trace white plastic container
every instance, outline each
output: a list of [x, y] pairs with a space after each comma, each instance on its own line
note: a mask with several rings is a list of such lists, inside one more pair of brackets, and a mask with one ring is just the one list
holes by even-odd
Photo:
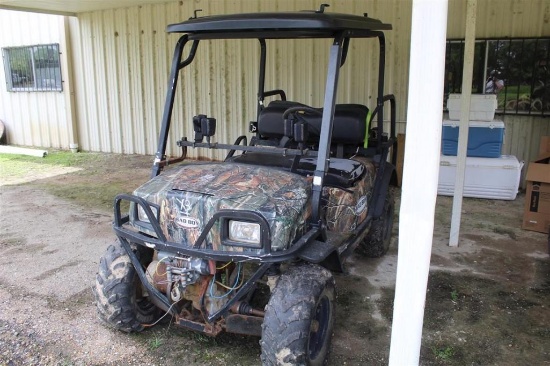
[[[470, 113], [469, 120], [474, 121], [491, 121], [494, 119], [495, 111], [498, 105], [496, 94], [472, 94], [470, 102]], [[449, 119], [454, 120], [460, 120], [461, 116], [461, 94], [450, 94], [446, 104], [449, 111]]]
[[[466, 157], [466, 168], [464, 186], [464, 197], [469, 197], [506, 200], [514, 200], [517, 194], [521, 175], [521, 170], [524, 164], [523, 162], [519, 162], [515, 156], [507, 155], [503, 155], [498, 158], [490, 158]], [[440, 162], [438, 195], [453, 196], [456, 174], [457, 157], [442, 155]]]

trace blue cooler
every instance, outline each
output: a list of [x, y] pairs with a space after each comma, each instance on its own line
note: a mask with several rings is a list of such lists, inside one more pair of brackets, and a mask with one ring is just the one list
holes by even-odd
[[[505, 129], [503, 121], [494, 120], [489, 122], [481, 121], [470, 121], [469, 126], [467, 156], [472, 157], [477, 157], [496, 158], [500, 157], [504, 138], [504, 133]], [[442, 151], [443, 155], [456, 156], [457, 152], [459, 129], [459, 121], [451, 120], [444, 120], [442, 134]]]

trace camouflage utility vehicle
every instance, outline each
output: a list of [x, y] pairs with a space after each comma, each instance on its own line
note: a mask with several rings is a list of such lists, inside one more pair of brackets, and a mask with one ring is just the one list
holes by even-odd
[[[175, 50], [157, 150], [150, 180], [130, 195], [122, 194], [115, 198], [114, 230], [118, 238], [101, 259], [94, 290], [100, 317], [113, 327], [126, 332], [138, 332], [153, 324], [164, 314], [179, 326], [214, 336], [224, 331], [261, 337], [261, 360], [264, 365], [322, 365], [327, 363], [334, 323], [335, 285], [332, 271], [343, 272], [344, 261], [355, 249], [369, 256], [381, 256], [388, 250], [393, 222], [394, 200], [390, 188], [394, 181], [395, 131], [395, 101], [393, 95], [384, 95], [385, 30], [391, 29], [390, 25], [368, 17], [324, 12], [324, 4], [318, 11], [243, 14], [195, 17], [181, 23], [169, 25], [166, 31], [181, 34]], [[176, 143], [182, 150], [182, 157], [169, 160], [166, 151], [179, 72], [195, 60], [200, 43], [219, 39], [253, 39], [258, 48], [259, 60], [256, 120], [249, 124], [249, 137], [241, 136], [232, 144], [213, 142], [217, 120], [193, 110], [193, 139], [182, 138]], [[266, 50], [272, 39], [284, 40], [326, 38], [330, 51], [323, 106], [315, 107], [288, 100], [283, 90], [265, 90]], [[336, 104], [339, 73], [353, 42], [365, 42], [365, 38], [378, 40], [378, 93], [373, 111], [363, 104]], [[184, 159], [189, 148], [226, 149], [227, 155], [223, 162], [189, 162], [171, 165]], [[385, 105], [390, 107], [390, 132], [384, 132], [383, 118]], [[130, 201], [129, 215], [121, 214], [121, 204]], [[243, 124], [239, 121], [223, 121], [228, 124]]]

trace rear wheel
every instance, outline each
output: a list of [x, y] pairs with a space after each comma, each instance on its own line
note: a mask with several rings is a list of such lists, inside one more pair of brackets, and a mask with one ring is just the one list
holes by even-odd
[[368, 233], [358, 246], [357, 251], [362, 254], [372, 258], [380, 257], [386, 254], [390, 246], [394, 220], [395, 195], [393, 189], [390, 187], [387, 193], [382, 214], [378, 219], [373, 220], [371, 227]]
[[[113, 245], [109, 246], [101, 259], [93, 291], [95, 296], [98, 313], [100, 318], [113, 328], [126, 332], [138, 332], [144, 329], [143, 324], [151, 323], [158, 319], [159, 309], [143, 295], [142, 286], [130, 259], [118, 240]], [[136, 254], [140, 259], [140, 252], [136, 250]]]
[[327, 270], [317, 265], [305, 264], [292, 267], [282, 275], [274, 290], [267, 306], [264, 321], [262, 328], [261, 353], [262, 365], [327, 365], [331, 340], [334, 322], [334, 311], [335, 283], [332, 274]]

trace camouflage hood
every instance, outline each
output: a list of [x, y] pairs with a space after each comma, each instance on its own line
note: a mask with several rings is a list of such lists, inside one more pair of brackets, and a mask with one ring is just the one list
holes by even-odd
[[[168, 240], [181, 243], [186, 246], [193, 246], [205, 226], [215, 213], [224, 209], [253, 211], [261, 214], [267, 221], [270, 228], [272, 250], [281, 250], [287, 248], [297, 236], [303, 234], [310, 211], [311, 182], [305, 177], [285, 171], [272, 168], [232, 163], [207, 163], [205, 164], [188, 164], [168, 171], [151, 180], [136, 190], [134, 194], [145, 199], [159, 208], [159, 222]], [[224, 251], [249, 250], [238, 247], [221, 245], [219, 224], [215, 224], [207, 238], [207, 247]]]

